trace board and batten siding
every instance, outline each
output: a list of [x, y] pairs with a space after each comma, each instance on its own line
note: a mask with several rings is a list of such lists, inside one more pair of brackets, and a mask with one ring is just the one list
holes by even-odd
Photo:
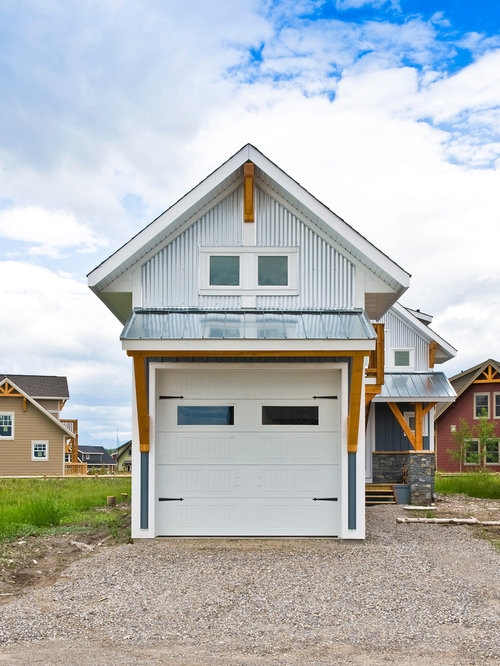
[[[64, 458], [64, 433], [56, 424], [29, 402], [26, 403], [26, 412], [23, 411], [23, 402], [21, 398], [2, 398], [0, 402], [0, 412], [14, 412], [14, 440], [0, 439], [0, 475], [62, 475]], [[50, 458], [46, 461], [32, 461], [32, 440], [45, 440], [49, 442], [48, 454]]]
[[[375, 450], [389, 452], [414, 450], [412, 446], [387, 404], [383, 403], [377, 403], [375, 413]], [[414, 411], [414, 405], [411, 403], [397, 403], [401, 413]], [[423, 450], [429, 450], [429, 435], [423, 435]], [[423, 418], [427, 419], [427, 428], [429, 415], [427, 415]]]
[[412, 370], [425, 371], [429, 369], [429, 343], [416, 331], [412, 328], [392, 310], [389, 310], [380, 321], [385, 324], [385, 337], [386, 347], [385, 351], [386, 359], [386, 367], [390, 367], [392, 363], [393, 353], [393, 349], [413, 349], [415, 354], [415, 364]]
[[[355, 268], [353, 264], [284, 206], [256, 186], [255, 195], [256, 243], [258, 247], [299, 247], [298, 283], [299, 295], [257, 296], [257, 307], [286, 309], [295, 308], [351, 308], [354, 303]], [[173, 307], [240, 308], [240, 295], [200, 295], [198, 271], [199, 247], [237, 247], [242, 245], [243, 192], [241, 186], [195, 222], [145, 263], [142, 268], [142, 301], [144, 307]]]

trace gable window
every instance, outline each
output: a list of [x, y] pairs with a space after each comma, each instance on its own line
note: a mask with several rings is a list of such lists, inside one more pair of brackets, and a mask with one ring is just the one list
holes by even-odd
[[298, 247], [274, 247], [240, 246], [238, 247], [200, 247], [199, 264], [199, 294], [204, 295], [280, 295], [285, 294], [294, 295], [298, 294]]
[[2, 412], [0, 415], [0, 439], [14, 439], [14, 413]]
[[493, 413], [494, 418], [500, 418], [500, 393], [495, 393], [494, 396], [494, 415]]
[[232, 255], [214, 255], [210, 257], [210, 269], [209, 282], [210, 286], [238, 286], [240, 283], [240, 257]]
[[44, 461], [48, 460], [48, 448], [49, 442], [46, 440], [32, 440], [32, 461]]
[[413, 350], [409, 349], [398, 349], [394, 351], [394, 367], [399, 368], [408, 368], [412, 367], [413, 363], [412, 362]]
[[474, 418], [478, 418], [481, 416], [485, 416], [489, 418], [489, 393], [474, 393]]
[[258, 286], [265, 286], [270, 285], [275, 286], [288, 286], [288, 256], [260, 255], [258, 258]]

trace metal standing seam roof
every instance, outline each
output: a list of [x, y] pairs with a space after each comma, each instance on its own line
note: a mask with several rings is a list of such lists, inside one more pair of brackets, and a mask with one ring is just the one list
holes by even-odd
[[433, 372], [427, 373], [386, 373], [381, 393], [374, 398], [374, 401], [380, 402], [417, 400], [422, 401], [442, 401], [451, 402], [456, 399], [456, 394], [451, 384], [443, 373]]
[[288, 311], [180, 310], [135, 309], [121, 334], [121, 340], [204, 339], [349, 339], [363, 340], [376, 339], [376, 334], [370, 321], [365, 312], [361, 310], [337, 311], [305, 311]]

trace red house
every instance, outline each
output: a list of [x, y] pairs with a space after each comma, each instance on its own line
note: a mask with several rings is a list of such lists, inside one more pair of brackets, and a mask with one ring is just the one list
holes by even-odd
[[[435, 423], [437, 462], [437, 471], [456, 472], [475, 471], [481, 466], [491, 472], [500, 472], [500, 362], [490, 359], [450, 378], [449, 380], [458, 395], [455, 402], [446, 404], [436, 411]], [[494, 438], [488, 440], [483, 458], [478, 465], [478, 439], [474, 435], [474, 427], [478, 425], [481, 413], [487, 415], [489, 421], [495, 424]], [[458, 460], [449, 454], [449, 450], [457, 450], [458, 446], [453, 436], [453, 432], [459, 429], [461, 419], [465, 419], [473, 432], [473, 436], [468, 442], [464, 461]]]

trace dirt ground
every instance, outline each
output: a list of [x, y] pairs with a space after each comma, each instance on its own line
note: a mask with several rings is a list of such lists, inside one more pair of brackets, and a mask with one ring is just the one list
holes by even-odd
[[[67, 566], [77, 559], [84, 557], [100, 549], [112, 547], [117, 541], [103, 533], [95, 533], [88, 534], [65, 534], [54, 536], [34, 536], [21, 538], [11, 543], [0, 545], [0, 605], [8, 603], [23, 593], [32, 589], [47, 586], [56, 581]], [[500, 500], [488, 500], [468, 497], [464, 495], [439, 495], [431, 515], [439, 517], [475, 518], [479, 520], [500, 520]], [[471, 527], [479, 538], [486, 538], [500, 546], [500, 528], [485, 528]], [[423, 518], [427, 512], [419, 512]], [[414, 513], [408, 510], [408, 515]]]

